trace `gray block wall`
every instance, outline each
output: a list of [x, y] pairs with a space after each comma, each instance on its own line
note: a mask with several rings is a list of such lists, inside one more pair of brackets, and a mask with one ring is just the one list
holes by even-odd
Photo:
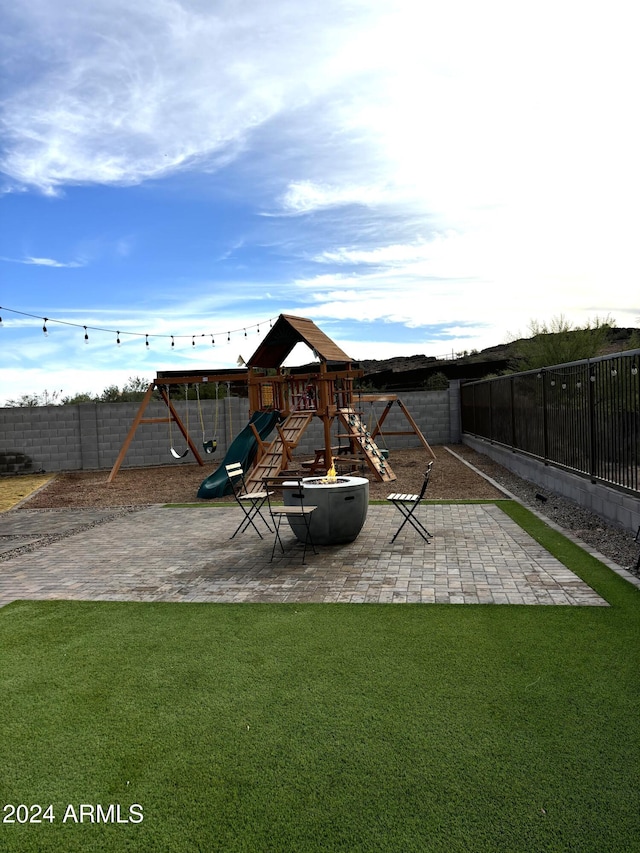
[[[32, 458], [34, 471], [110, 470], [116, 460], [139, 408], [139, 403], [86, 403], [70, 406], [0, 408], [0, 452], [23, 453]], [[402, 394], [400, 398], [431, 445], [453, 442], [451, 424], [458, 424], [459, 417], [450, 399], [459, 400], [454, 391], [412, 392]], [[232, 397], [220, 401], [202, 400], [201, 407], [205, 441], [217, 437], [218, 447], [214, 456], [203, 455], [204, 462], [221, 460], [232, 440], [248, 422], [248, 400]], [[194, 462], [191, 453], [177, 462], [170, 454], [171, 443], [168, 423], [142, 424], [137, 428], [122, 467], [144, 467], [171, 464], [188, 464]], [[188, 425], [190, 435], [199, 448], [204, 435], [196, 402], [175, 402], [179, 417]], [[323, 428], [319, 419], [314, 419], [295, 453], [313, 456], [314, 450], [324, 445]], [[364, 424], [372, 433], [385, 408], [385, 403], [363, 403], [362, 408]], [[395, 403], [383, 425], [383, 432], [409, 430], [410, 426]], [[416, 435], [383, 437], [379, 446], [393, 449], [420, 446]], [[151, 402], [143, 414], [145, 418], [166, 418], [167, 410], [162, 402]], [[181, 453], [187, 446], [176, 424], [172, 424], [171, 437], [176, 450]], [[334, 445], [347, 440], [336, 438], [343, 429], [336, 419], [333, 426]]]
[[486, 455], [518, 476], [535, 484], [544, 490], [571, 499], [581, 506], [595, 513], [634, 534], [640, 525], [640, 498], [628, 493], [614, 489], [602, 483], [593, 483], [588, 479], [543, 463], [543, 462], [470, 435], [463, 434], [463, 442], [478, 452]]

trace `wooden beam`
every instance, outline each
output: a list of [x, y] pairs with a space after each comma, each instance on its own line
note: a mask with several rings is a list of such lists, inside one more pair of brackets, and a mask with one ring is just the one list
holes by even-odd
[[360, 394], [356, 389], [353, 393], [354, 398], [356, 398], [358, 402], [385, 402], [392, 401], [394, 402], [398, 399], [396, 394]]
[[138, 411], [120, 450], [119, 454], [112, 468], [107, 481], [109, 484], [113, 481], [125, 457], [130, 444], [134, 436], [138, 426], [142, 421], [142, 417], [151, 399], [155, 386], [155, 382], [151, 382], [148, 387]]
[[168, 407], [171, 415], [171, 419], [176, 423], [196, 460], [201, 467], [204, 467], [204, 463], [200, 455], [187, 430], [178, 415], [164, 387], [160, 387], [159, 390], [162, 397], [165, 403]]
[[249, 425], [251, 428], [257, 443], [258, 450], [257, 451], [256, 462], [259, 462], [263, 456], [265, 452], [266, 444], [262, 439], [254, 423], [250, 421]]
[[400, 399], [398, 399], [397, 402], [407, 420], [411, 425], [415, 434], [416, 434], [423, 445], [435, 461], [436, 456], [420, 430], [417, 424], [409, 412]]

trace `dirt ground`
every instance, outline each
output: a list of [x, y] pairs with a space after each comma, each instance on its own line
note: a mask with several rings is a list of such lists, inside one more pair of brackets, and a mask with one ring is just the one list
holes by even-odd
[[[151, 468], [121, 469], [112, 483], [107, 483], [109, 471], [60, 473], [22, 504], [24, 509], [135, 506], [165, 503], [198, 503], [197, 493], [200, 483], [221, 463], [221, 458], [214, 458], [205, 468], [195, 464], [178, 464]], [[503, 497], [502, 493], [449, 452], [445, 447], [438, 446], [433, 449], [436, 457], [426, 497], [433, 499], [494, 499]], [[394, 482], [377, 483], [368, 469], [353, 472], [360, 476], [367, 476], [370, 481], [370, 499], [385, 499], [390, 492], [417, 493], [421, 487], [426, 466], [431, 458], [424, 448], [407, 450], [395, 450], [390, 453], [389, 462], [397, 478]], [[233, 500], [227, 497], [213, 501], [200, 501], [204, 504]], [[472, 462], [468, 448], [464, 448], [465, 458]], [[456, 453], [462, 449], [452, 446]], [[0, 497], [3, 486], [0, 480]]]

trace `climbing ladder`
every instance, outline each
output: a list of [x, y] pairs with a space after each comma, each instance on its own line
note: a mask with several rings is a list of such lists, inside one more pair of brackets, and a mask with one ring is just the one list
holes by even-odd
[[396, 476], [388, 462], [383, 456], [361, 418], [360, 414], [351, 408], [343, 408], [338, 410], [338, 416], [341, 422], [346, 429], [346, 433], [339, 436], [349, 439], [352, 445], [356, 445], [378, 481], [387, 482], [395, 480]]
[[303, 434], [310, 424], [314, 414], [313, 412], [294, 412], [289, 415], [282, 424], [277, 426], [278, 436], [268, 445], [263, 446], [262, 452], [253, 468], [246, 477], [247, 492], [261, 491], [263, 487], [263, 480], [268, 477], [275, 477], [288, 467], [292, 457], [292, 452], [299, 442]]

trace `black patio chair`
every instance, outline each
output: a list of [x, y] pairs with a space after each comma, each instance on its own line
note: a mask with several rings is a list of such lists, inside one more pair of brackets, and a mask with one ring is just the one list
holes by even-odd
[[[313, 542], [310, 525], [311, 515], [318, 507], [314, 505], [305, 505], [304, 500], [304, 485], [300, 477], [287, 475], [267, 477], [263, 481], [264, 487], [267, 494], [267, 503], [275, 531], [275, 535], [271, 558], [273, 562], [277, 544], [284, 555], [285, 550], [280, 534], [280, 526], [283, 518], [294, 519], [298, 521], [302, 520], [302, 525], [298, 524], [297, 538], [302, 540], [304, 545], [302, 562], [304, 564], [308, 545], [312, 548], [314, 554], [318, 554]], [[292, 486], [292, 497], [295, 503], [291, 505], [274, 506], [270, 499], [273, 494], [271, 488], [282, 489], [286, 486]]]
[[253, 520], [259, 517], [270, 532], [273, 532], [261, 510], [270, 497], [266, 491], [248, 492], [244, 475], [244, 471], [240, 462], [225, 466], [228, 478], [236, 501], [244, 512], [244, 517], [230, 538], [233, 539], [239, 532], [243, 532], [251, 525], [258, 534], [260, 538], [264, 538]]
[[393, 504], [403, 516], [403, 520], [400, 526], [394, 535], [391, 541], [393, 543], [408, 521], [424, 540], [429, 544], [433, 534], [430, 533], [422, 522], [415, 516], [415, 511], [423, 499], [427, 488], [433, 464], [431, 461], [427, 467], [424, 477], [423, 483], [419, 494], [407, 494], [395, 493], [387, 496], [387, 500]]

